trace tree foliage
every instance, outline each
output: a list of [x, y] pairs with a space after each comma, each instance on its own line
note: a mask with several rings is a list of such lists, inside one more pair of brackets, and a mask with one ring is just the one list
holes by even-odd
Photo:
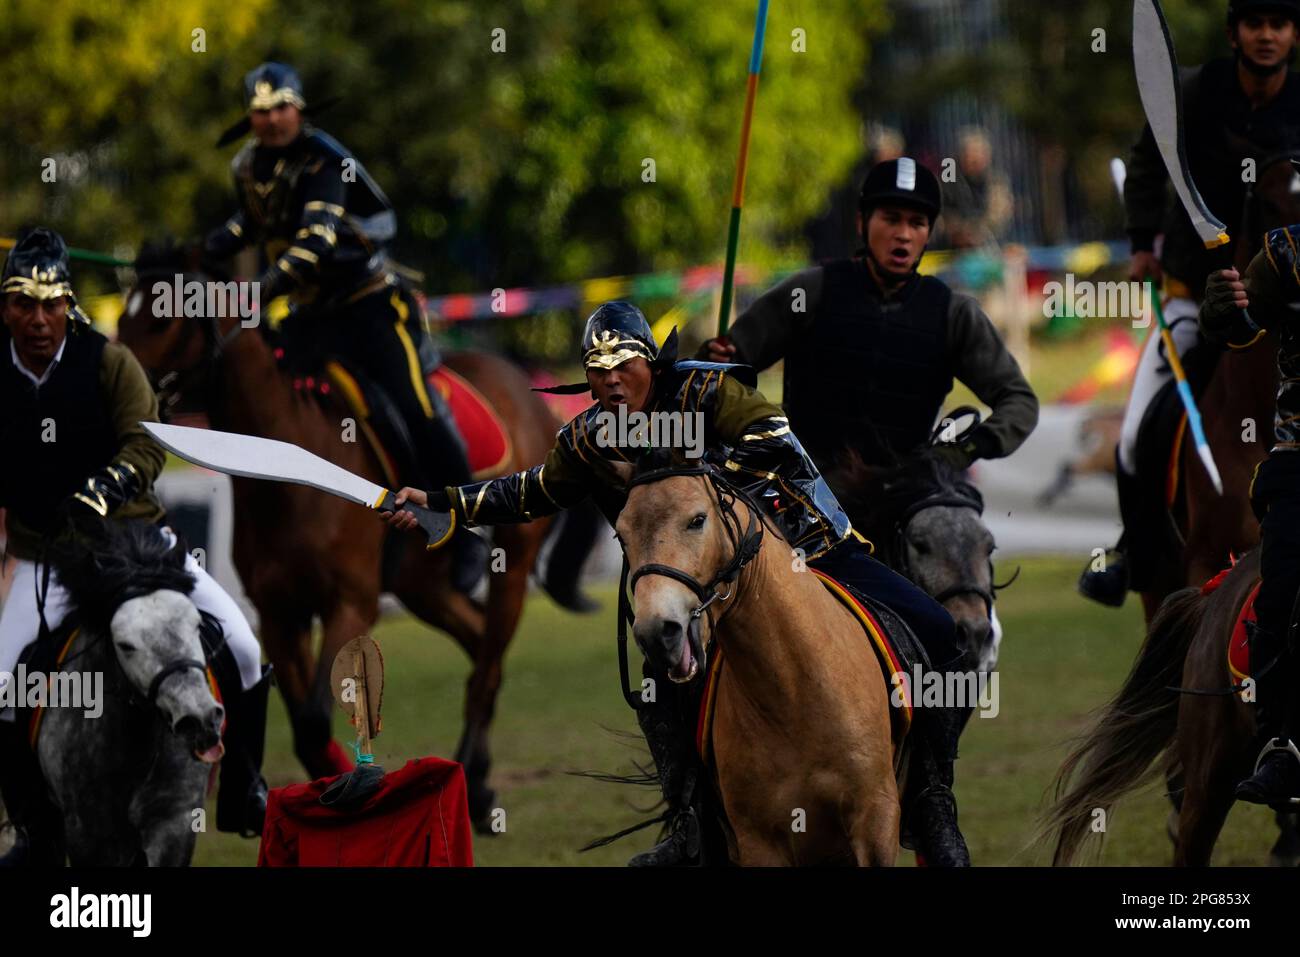
[[[398, 205], [400, 259], [425, 271], [430, 292], [561, 281], [719, 260], [723, 250], [755, 7], [753, 0], [604, 2], [597, 0], [397, 0], [328, 4], [313, 0], [139, 0], [135, 2], [11, 0], [0, 51], [0, 91], [7, 121], [0, 162], [6, 188], [0, 211], [0, 233], [39, 219], [61, 229], [75, 246], [126, 249], [159, 232], [193, 236], [221, 221], [233, 201], [227, 162], [237, 147], [214, 148], [219, 132], [239, 117], [242, 73], [264, 59], [285, 59], [303, 72], [309, 103], [343, 97], [316, 121], [355, 151]], [[881, 0], [807, 0], [772, 5], [750, 160], [742, 256], [758, 262], [792, 250], [801, 227], [860, 156], [860, 119], [852, 99], [866, 67], [870, 34], [882, 26]], [[56, 157], [58, 182], [41, 182], [41, 159]], [[793, 50], [795, 28], [805, 31], [806, 53]], [[205, 30], [205, 52], [194, 52], [195, 29]], [[643, 182], [646, 160], [654, 160], [655, 182]], [[504, 53], [492, 50], [497, 29], [504, 31]]]

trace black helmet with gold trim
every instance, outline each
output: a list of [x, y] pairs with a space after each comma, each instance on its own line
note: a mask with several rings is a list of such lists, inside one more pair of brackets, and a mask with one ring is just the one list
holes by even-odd
[[245, 107], [247, 111], [268, 110], [287, 103], [302, 109], [307, 108], [301, 79], [294, 68], [282, 63], [270, 61], [261, 64], [247, 73], [244, 79], [245, 95]]
[[80, 321], [89, 324], [89, 319], [79, 307], [72, 288], [68, 249], [62, 237], [56, 232], [45, 227], [32, 227], [21, 232], [6, 259], [0, 277], [0, 294], [18, 294], [40, 301], [66, 297], [69, 301], [69, 314]]
[[292, 66], [268, 60], [249, 71], [244, 78], [244, 95], [245, 115], [223, 133], [217, 144], [223, 146], [247, 134], [252, 127], [247, 114], [259, 110], [269, 110], [285, 104], [290, 104], [307, 113], [308, 109], [301, 79], [298, 73]]
[[[656, 374], [675, 363], [677, 355], [677, 329], [673, 329], [661, 347], [656, 343], [650, 324], [640, 309], [627, 301], [618, 300], [604, 303], [595, 310], [587, 320], [582, 337], [582, 360], [584, 368], [612, 369], [634, 358], [640, 357], [647, 360]], [[536, 390], [556, 394], [575, 394], [588, 391], [590, 387], [586, 382]]]

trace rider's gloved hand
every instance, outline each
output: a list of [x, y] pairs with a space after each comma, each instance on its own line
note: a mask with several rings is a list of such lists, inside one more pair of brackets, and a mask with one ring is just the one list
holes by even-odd
[[933, 446], [929, 451], [932, 456], [950, 466], [955, 470], [961, 472], [969, 468], [976, 457], [974, 444], [968, 440], [960, 444], [948, 443]]
[[737, 361], [736, 356], [736, 348], [729, 336], [719, 336], [705, 342], [700, 350], [700, 356], [707, 361], [723, 363], [729, 363]]
[[104, 468], [91, 475], [82, 488], [71, 496], [71, 501], [89, 509], [101, 517], [106, 518], [139, 493], [141, 486], [139, 472], [129, 463], [119, 462]]
[[1206, 336], [1220, 342], [1229, 338], [1241, 310], [1249, 307], [1249, 300], [1244, 283], [1236, 269], [1228, 269], [1213, 272], [1207, 279], [1204, 299], [1200, 309], [1199, 320], [1201, 329]]

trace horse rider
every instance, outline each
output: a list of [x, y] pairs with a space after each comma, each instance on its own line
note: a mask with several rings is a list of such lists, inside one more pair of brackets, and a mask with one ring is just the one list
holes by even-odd
[[[587, 381], [566, 391], [591, 391], [597, 402], [562, 428], [543, 465], [487, 482], [426, 492], [405, 488], [397, 497], [453, 514], [458, 523], [490, 525], [522, 522], [550, 515], [591, 497], [613, 524], [627, 499], [624, 481], [612, 463], [627, 463], [626, 446], [599, 440], [601, 416], [607, 412], [695, 411], [703, 415], [702, 453], [759, 499], [792, 548], [802, 549], [808, 564], [886, 604], [910, 624], [938, 669], [959, 658], [952, 619], [942, 607], [908, 581], [871, 558], [780, 409], [741, 381], [753, 372], [741, 366], [677, 360], [676, 330], [660, 349], [641, 310], [625, 301], [603, 303], [587, 320], [581, 343]], [[695, 783], [705, 779], [696, 765], [691, 719], [666, 676], [646, 674], [656, 680], [656, 702], [637, 712], [668, 804], [669, 834], [660, 844], [630, 861], [636, 866], [688, 864], [697, 859], [700, 842]], [[929, 861], [936, 866], [966, 866], [970, 859], [957, 823], [952, 767], [960, 709], [919, 708], [917, 755], [920, 785], [909, 809], [912, 829]], [[398, 512], [391, 524], [410, 529], [413, 516]]]
[[[0, 473], [0, 504], [6, 511], [7, 552], [17, 560], [13, 582], [0, 614], [0, 682], [10, 682], [21, 652], [39, 637], [43, 623], [52, 633], [71, 611], [56, 575], [50, 576], [42, 609], [38, 601], [43, 543], [83, 519], [136, 520], [156, 525], [159, 535], [175, 541], [153, 487], [166, 455], [138, 423], [158, 420], [158, 403], [145, 373], [129, 350], [95, 331], [79, 307], [71, 283], [67, 248], [58, 233], [40, 227], [23, 232], [7, 257], [0, 278], [4, 326], [0, 334], [0, 449], [7, 466]], [[222, 688], [227, 721], [217, 813], [217, 829], [252, 836], [261, 834], [267, 796], [261, 769], [270, 668], [262, 669], [259, 642], [237, 604], [190, 555], [185, 566], [196, 580], [191, 598], [198, 609], [217, 618], [239, 674], [239, 687]], [[0, 711], [0, 790], [18, 840], [0, 865], [48, 862], [59, 842], [59, 819], [48, 798], [36, 754], [27, 742], [24, 723], [11, 708]]]
[[[447, 405], [426, 376], [442, 362], [424, 328], [419, 307], [407, 285], [395, 274], [385, 249], [396, 233], [396, 215], [387, 196], [349, 149], [308, 122], [302, 84], [294, 68], [269, 61], [251, 70], [244, 79], [246, 116], [228, 130], [221, 143], [253, 133], [231, 162], [240, 209], [203, 241], [205, 258], [225, 261], [248, 244], [256, 244], [264, 260], [259, 291], [262, 303], [290, 294], [294, 310], [280, 327], [292, 344], [317, 359], [334, 353], [357, 361], [365, 372], [387, 388], [412, 439], [418, 483], [466, 483], [471, 477], [465, 449]], [[484, 570], [486, 544], [474, 534], [456, 535], [453, 580], [460, 590], [469, 592]]]
[[801, 270], [760, 296], [734, 323], [729, 335], [706, 341], [700, 353], [714, 361], [737, 361], [763, 370], [784, 358], [784, 403], [792, 428], [822, 471], [833, 475], [838, 458], [850, 450], [870, 466], [890, 466], [926, 447], [943, 402], [957, 379], [993, 410], [989, 418], [958, 441], [940, 444], [929, 451], [962, 472], [978, 459], [1000, 458], [1014, 452], [1038, 423], [1038, 401], [1015, 360], [974, 298], [954, 292], [938, 279], [916, 271], [941, 211], [941, 188], [933, 173], [910, 157], [903, 157], [873, 166], [861, 185], [857, 226], [865, 247], [856, 256]]
[[1261, 523], [1261, 583], [1254, 605], [1257, 619], [1250, 633], [1251, 672], [1255, 680], [1256, 717], [1263, 746], [1251, 776], [1237, 785], [1237, 799], [1294, 812], [1300, 804], [1300, 643], [1297, 637], [1296, 604], [1300, 589], [1300, 426], [1300, 329], [1293, 315], [1300, 306], [1299, 254], [1300, 224], [1268, 232], [1262, 251], [1253, 257], [1243, 277], [1235, 270], [1222, 270], [1210, 275], [1199, 315], [1201, 331], [1210, 341], [1236, 348], [1251, 346], [1268, 330], [1277, 332], [1279, 384], [1274, 425], [1275, 444], [1256, 470], [1251, 486], [1251, 504]]
[[[1250, 189], [1242, 170], [1246, 159], [1258, 164], [1300, 148], [1300, 77], [1287, 68], [1294, 57], [1300, 23], [1300, 0], [1230, 0], [1227, 15], [1227, 38], [1235, 54], [1183, 72], [1182, 97], [1188, 167], [1210, 211], [1249, 244], [1251, 255], [1259, 250], [1263, 234], [1240, 225]], [[1203, 346], [1196, 319], [1208, 275], [1216, 268], [1216, 253], [1206, 250], [1181, 203], [1167, 201], [1168, 175], [1149, 124], [1131, 151], [1124, 187], [1124, 202], [1132, 252], [1129, 280], [1163, 282], [1164, 312], [1173, 340], [1197, 389], [1207, 382], [1220, 351]], [[1151, 333], [1144, 346], [1123, 417], [1117, 453], [1116, 481], [1124, 532], [1099, 569], [1090, 564], [1078, 583], [1082, 594], [1105, 605], [1122, 606], [1128, 591], [1148, 591], [1169, 538], [1164, 475], [1139, 473], [1139, 432], [1154, 400], [1173, 378], [1162, 337]], [[1159, 256], [1155, 252], [1156, 235], [1165, 236]]]

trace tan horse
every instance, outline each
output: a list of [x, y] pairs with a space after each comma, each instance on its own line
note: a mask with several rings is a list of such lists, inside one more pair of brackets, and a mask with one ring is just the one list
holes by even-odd
[[[796, 571], [790, 548], [759, 515], [757, 507], [715, 473], [659, 471], [635, 478], [616, 527], [629, 563], [636, 606], [634, 637], [651, 664], [678, 679], [694, 673], [700, 660], [720, 649], [726, 656], [715, 701], [712, 734], [714, 784], [727, 820], [728, 855], [739, 865], [894, 864], [899, 844], [900, 805], [895, 776], [889, 695], [876, 654], [858, 622], [809, 571]], [[726, 592], [720, 591], [726, 575], [737, 573]], [[709, 606], [705, 615], [693, 614], [702, 603]]]

